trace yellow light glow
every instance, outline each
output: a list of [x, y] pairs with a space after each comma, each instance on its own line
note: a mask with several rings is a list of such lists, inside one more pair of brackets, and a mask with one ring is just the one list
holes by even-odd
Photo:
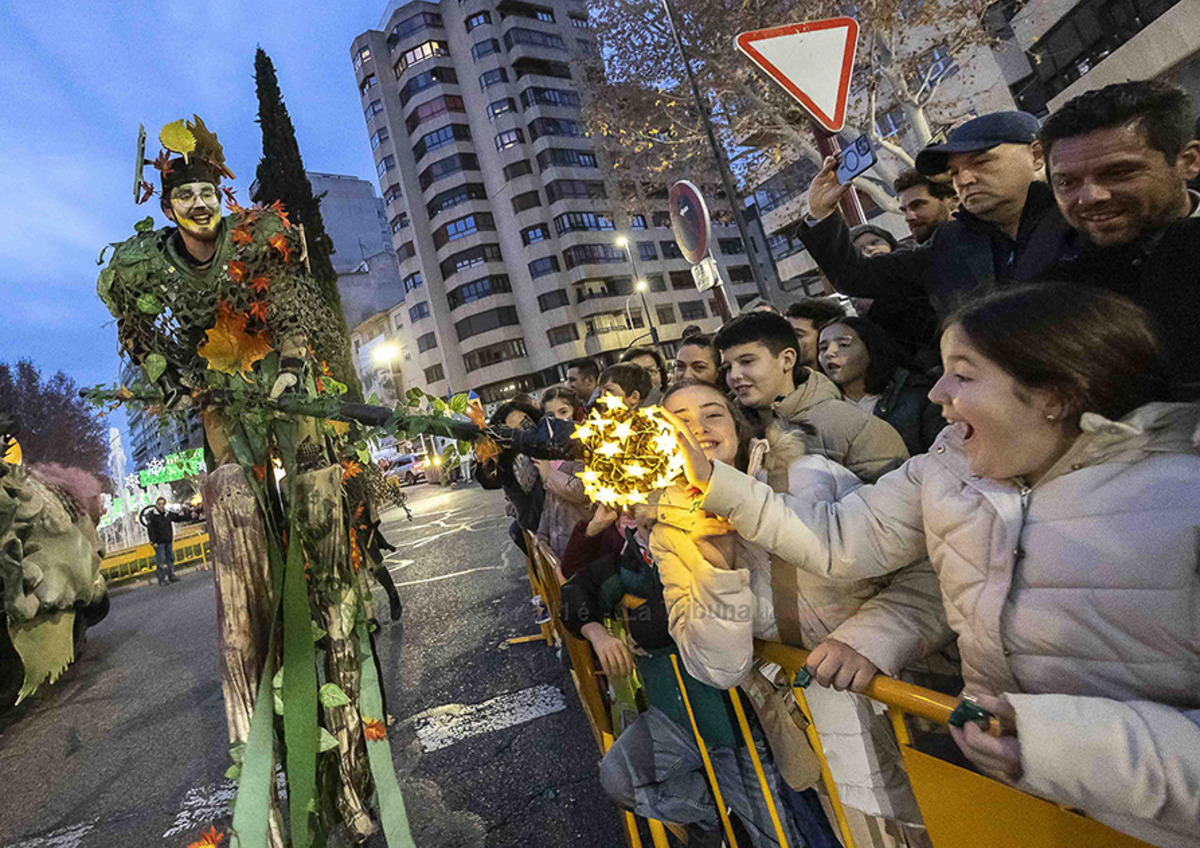
[[615, 438], [623, 441], [633, 435], [633, 428], [627, 421], [623, 421], [614, 426], [612, 433]]
[[624, 409], [626, 405], [623, 399], [619, 398], [612, 394], [607, 394], [599, 398], [599, 403], [603, 403], [610, 411]]
[[573, 438], [581, 440], [585, 440], [591, 437], [596, 432], [585, 424], [578, 426], [572, 435]]
[[648, 502], [650, 494], [669, 485], [679, 477], [683, 467], [682, 454], [672, 428], [658, 406], [629, 409], [620, 398], [607, 394], [574, 434], [584, 450], [585, 469], [577, 475], [583, 483], [586, 494], [594, 501], [617, 507]]
[[646, 468], [635, 462], [628, 465], [625, 469], [625, 473], [629, 476], [637, 478], [645, 477], [648, 472]]
[[601, 447], [597, 448], [595, 452], [601, 456], [614, 457], [620, 452], [620, 448], [617, 442], [606, 442]]
[[595, 485], [599, 483], [600, 475], [595, 470], [587, 469], [577, 475], [586, 485]]
[[661, 434], [653, 440], [656, 447], [660, 452], [667, 453], [673, 452], [677, 446], [677, 440], [673, 433], [669, 434]]

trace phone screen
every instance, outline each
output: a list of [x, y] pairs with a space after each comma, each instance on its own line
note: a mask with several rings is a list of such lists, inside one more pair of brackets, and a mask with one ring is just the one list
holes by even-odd
[[839, 164], [836, 173], [839, 183], [844, 184], [876, 165], [877, 158], [868, 136], [864, 134], [847, 147], [841, 151]]

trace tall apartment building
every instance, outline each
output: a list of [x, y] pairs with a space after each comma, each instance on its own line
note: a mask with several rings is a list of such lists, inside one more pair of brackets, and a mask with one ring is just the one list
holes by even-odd
[[[164, 418], [132, 408], [127, 414], [130, 435], [128, 472], [133, 473], [146, 468], [152, 460], [165, 458], [169, 454], [203, 446], [203, 426], [198, 414], [193, 410], [187, 410], [183, 421]], [[122, 384], [129, 385], [144, 379], [140, 367], [124, 362], [121, 368]]]
[[[668, 353], [689, 323], [711, 331], [720, 324], [712, 297], [697, 292], [669, 228], [665, 184], [634, 215], [621, 211], [615, 182], [585, 131], [579, 113], [583, 58], [596, 50], [582, 0], [457, 0], [392, 2], [377, 27], [354, 38], [350, 51], [403, 283], [399, 301], [351, 331], [355, 349], [393, 339], [402, 351], [395, 366], [404, 386], [419, 386], [438, 396], [473, 388], [487, 401], [561, 381], [567, 361], [587, 354], [608, 363], [632, 343], [648, 341], [647, 321], [652, 319]], [[743, 304], [757, 295], [748, 258], [734, 226], [715, 226], [716, 256], [733, 297]], [[649, 316], [644, 314], [632, 281], [646, 279]], [[614, 240], [624, 234], [637, 269]]]

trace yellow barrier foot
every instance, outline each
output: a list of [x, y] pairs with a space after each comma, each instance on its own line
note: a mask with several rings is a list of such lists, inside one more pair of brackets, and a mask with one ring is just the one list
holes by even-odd
[[550, 642], [542, 633], [538, 633], [525, 636], [513, 637], [506, 640], [504, 644], [510, 645], [521, 644], [540, 641]]

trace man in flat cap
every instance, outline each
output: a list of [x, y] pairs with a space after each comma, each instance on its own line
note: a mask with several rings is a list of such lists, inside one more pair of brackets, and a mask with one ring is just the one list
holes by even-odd
[[842, 195], [851, 188], [836, 179], [837, 157], [828, 157], [809, 189], [809, 214], [799, 228], [799, 237], [832, 284], [841, 293], [858, 297], [927, 297], [939, 314], [946, 315], [963, 295], [998, 283], [1035, 280], [1063, 255], [1069, 228], [1057, 208], [1050, 188], [1041, 178], [1044, 162], [1037, 139], [1038, 119], [1024, 112], [1000, 112], [977, 117], [952, 131], [944, 143], [929, 146], [916, 157], [916, 169], [929, 177], [948, 178], [957, 192], [961, 206], [953, 219], [940, 227], [929, 241], [910, 250], [870, 257], [859, 254], [840, 215], [833, 214]]

